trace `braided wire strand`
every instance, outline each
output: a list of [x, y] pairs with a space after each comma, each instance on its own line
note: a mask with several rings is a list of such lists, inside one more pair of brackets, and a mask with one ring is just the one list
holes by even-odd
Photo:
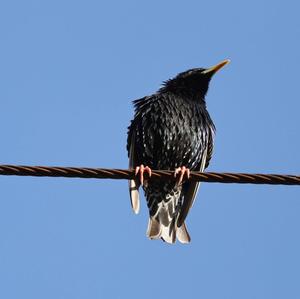
[[[57, 177], [80, 178], [111, 179], [131, 179], [135, 177], [134, 170], [120, 169], [93, 168], [83, 167], [60, 167], [38, 166], [8, 165], [0, 165], [0, 175], [32, 176], [45, 177]], [[251, 184], [291, 185], [300, 185], [300, 175], [269, 174], [259, 174], [237, 173], [224, 173], [208, 172], [200, 173], [202, 172], [191, 171], [189, 180], [214, 183], [228, 183]], [[153, 170], [151, 179], [174, 179], [174, 172], [165, 170]]]

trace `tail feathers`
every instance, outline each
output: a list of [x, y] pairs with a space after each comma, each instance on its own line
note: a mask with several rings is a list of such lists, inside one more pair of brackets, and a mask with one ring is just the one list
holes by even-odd
[[151, 239], [160, 239], [160, 238], [165, 242], [172, 244], [176, 242], [176, 236], [178, 240], [182, 243], [189, 243], [191, 240], [190, 236], [187, 230], [185, 223], [183, 223], [181, 227], [177, 227], [177, 225], [172, 225], [173, 220], [167, 225], [165, 225], [158, 221], [153, 217], [150, 216], [148, 226], [147, 232], [147, 236]]
[[147, 231], [147, 236], [151, 239], [159, 239], [161, 235], [161, 226], [159, 222], [152, 217], [149, 218], [149, 219]]

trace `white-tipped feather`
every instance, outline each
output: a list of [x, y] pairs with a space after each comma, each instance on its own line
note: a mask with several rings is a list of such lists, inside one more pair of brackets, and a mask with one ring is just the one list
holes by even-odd
[[155, 218], [150, 217], [149, 219], [147, 231], [147, 236], [151, 239], [159, 239], [161, 234], [161, 226], [159, 222], [154, 219]]
[[178, 240], [182, 243], [186, 244], [190, 242], [191, 240], [190, 236], [187, 230], [187, 228], [184, 222], [182, 225], [182, 226], [177, 228], [176, 235]]
[[176, 231], [172, 230], [170, 232], [170, 230], [169, 226], [167, 226], [161, 225], [162, 229], [161, 232], [161, 236], [160, 236], [162, 240], [170, 244], [171, 244], [175, 243], [176, 239]]
[[140, 202], [139, 198], [138, 183], [134, 180], [130, 180], [129, 183], [130, 197], [131, 201], [131, 205], [133, 210], [135, 214], [138, 214], [140, 209]]

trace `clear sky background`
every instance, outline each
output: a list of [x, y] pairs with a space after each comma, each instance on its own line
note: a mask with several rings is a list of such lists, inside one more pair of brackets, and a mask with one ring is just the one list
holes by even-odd
[[[155, 92], [163, 81], [189, 68], [211, 66], [228, 57], [233, 61], [213, 78], [207, 98], [208, 108], [217, 128], [215, 153], [209, 171], [300, 173], [299, 113], [300, 109], [300, 34], [299, 3], [295, 1], [67, 1], [11, 1], [0, 3], [0, 59], [1, 147], [0, 164], [50, 165], [127, 168], [126, 137], [127, 127], [133, 115], [132, 100]], [[3, 177], [0, 182], [0, 297], [5, 299], [66, 298], [192, 298], [221, 299], [300, 298], [300, 187], [210, 184], [203, 184], [187, 221], [192, 238], [191, 244], [171, 246], [160, 241], [149, 241], [145, 235], [148, 217], [144, 199], [140, 215], [136, 216], [131, 211], [126, 181], [85, 179]]]

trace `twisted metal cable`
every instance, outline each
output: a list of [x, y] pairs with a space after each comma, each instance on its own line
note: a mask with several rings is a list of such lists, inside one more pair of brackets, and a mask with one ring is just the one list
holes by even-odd
[[[1, 165], [0, 165], [0, 175], [34, 176], [45, 177], [61, 177], [84, 178], [109, 179], [131, 179], [135, 177], [134, 170], [120, 169], [90, 168], [82, 167], [84, 168], [74, 167], [56, 167], [34, 166]], [[207, 172], [203, 173], [194, 171], [191, 171], [190, 180], [206, 182], [225, 183], [256, 184], [288, 185], [300, 185], [300, 175], [267, 174], [258, 174], [236, 173], [223, 173]], [[174, 179], [174, 171], [153, 170], [151, 179]]]

